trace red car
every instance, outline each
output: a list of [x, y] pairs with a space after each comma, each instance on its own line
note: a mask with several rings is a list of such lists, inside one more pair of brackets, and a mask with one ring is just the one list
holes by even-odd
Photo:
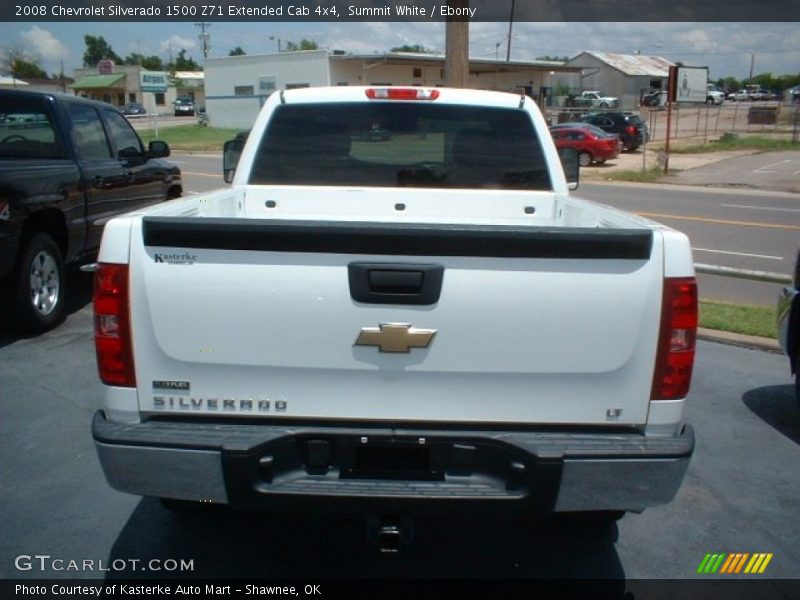
[[559, 124], [549, 128], [557, 148], [572, 148], [578, 151], [579, 163], [583, 168], [593, 163], [601, 164], [610, 159], [616, 158], [622, 150], [622, 142], [617, 134], [610, 134], [593, 125], [578, 123]]

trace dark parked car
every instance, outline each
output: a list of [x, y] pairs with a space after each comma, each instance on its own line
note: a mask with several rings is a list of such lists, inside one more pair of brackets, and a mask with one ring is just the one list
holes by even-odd
[[191, 97], [183, 96], [178, 98], [173, 102], [175, 116], [195, 116], [195, 104]]
[[622, 149], [622, 145], [618, 135], [608, 133], [592, 125], [583, 123], [566, 123], [551, 127], [551, 134], [558, 149], [565, 148], [571, 148], [577, 151], [579, 164], [584, 168], [594, 162], [600, 164], [617, 157]]
[[778, 338], [781, 346], [789, 358], [791, 370], [795, 378], [795, 389], [799, 407], [800, 405], [800, 253], [799, 251], [794, 271], [793, 283], [782, 289], [779, 296], [777, 312]]
[[171, 153], [166, 142], [152, 141], [146, 148], [128, 121], [118, 109], [108, 104], [66, 95], [0, 89], [0, 114], [14, 117], [0, 120], [0, 292], [9, 303], [17, 329], [43, 331], [57, 325], [64, 315], [65, 273], [64, 265], [92, 259], [98, 249], [104, 225], [109, 218], [144, 206], [180, 196], [182, 192], [181, 173], [177, 166], [162, 159]]
[[631, 151], [635, 150], [647, 140], [647, 130], [646, 125], [640, 117], [634, 114], [614, 111], [615, 112], [591, 113], [580, 118], [581, 122], [590, 123], [609, 133], [613, 133], [618, 135], [623, 145], [624, 150]]
[[123, 107], [123, 114], [127, 116], [142, 116], [147, 114], [147, 110], [141, 103], [137, 102], [130, 102]]

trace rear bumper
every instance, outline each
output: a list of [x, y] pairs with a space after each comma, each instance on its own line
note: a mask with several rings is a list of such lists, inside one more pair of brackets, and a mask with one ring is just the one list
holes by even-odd
[[112, 424], [99, 411], [94, 417], [92, 429], [99, 458], [111, 487], [133, 494], [229, 504], [238, 508], [291, 512], [320, 511], [344, 512], [395, 511], [433, 514], [487, 510], [493, 514], [529, 515], [588, 510], [640, 510], [671, 501], [685, 476], [694, 445], [693, 429], [686, 425], [676, 437], [647, 437], [635, 432], [593, 433], [565, 433], [521, 430], [505, 431], [360, 427], [310, 426], [151, 421], [139, 424]]

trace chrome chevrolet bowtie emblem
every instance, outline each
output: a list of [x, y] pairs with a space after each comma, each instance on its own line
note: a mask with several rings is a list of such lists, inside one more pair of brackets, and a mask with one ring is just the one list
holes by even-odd
[[381, 352], [409, 353], [410, 348], [427, 348], [435, 335], [437, 330], [413, 328], [410, 324], [396, 323], [385, 323], [377, 327], [363, 327], [354, 345], [359, 346], [378, 346]]

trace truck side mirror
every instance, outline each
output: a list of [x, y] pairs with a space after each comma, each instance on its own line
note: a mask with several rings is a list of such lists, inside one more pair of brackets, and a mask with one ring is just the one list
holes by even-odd
[[245, 141], [239, 137], [226, 141], [223, 148], [223, 174], [225, 183], [232, 183], [236, 169], [243, 150]]
[[580, 168], [577, 149], [572, 148], [559, 148], [558, 152], [565, 175], [568, 189], [573, 190], [578, 189], [579, 183], [579, 174]]
[[162, 141], [151, 141], [148, 145], [148, 153], [149, 157], [154, 158], [161, 158], [170, 156], [171, 151], [167, 143]]

